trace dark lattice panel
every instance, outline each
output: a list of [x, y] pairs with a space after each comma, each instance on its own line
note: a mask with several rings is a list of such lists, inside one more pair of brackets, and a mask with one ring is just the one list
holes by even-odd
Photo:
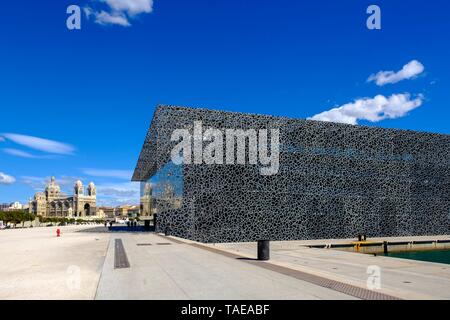
[[[180, 178], [183, 182], [182, 201], [181, 208], [174, 209], [164, 201], [156, 201], [158, 216], [158, 231], [164, 232], [169, 228], [171, 234], [204, 242], [226, 242], [251, 241], [261, 239], [282, 240], [354, 237], [362, 232], [371, 237], [381, 236], [430, 235], [450, 233], [450, 136], [446, 135], [341, 124], [199, 109], [172, 107], [159, 107], [155, 114], [132, 180], [145, 181], [157, 173], [170, 159], [170, 152], [175, 144], [169, 140], [174, 129], [187, 128], [192, 131], [193, 122], [202, 120], [204, 128], [265, 129], [278, 128], [280, 132], [280, 166], [278, 175], [264, 176], [259, 174], [259, 165], [184, 165]], [[173, 183], [173, 179], [165, 182], [163, 178], [157, 183]]]

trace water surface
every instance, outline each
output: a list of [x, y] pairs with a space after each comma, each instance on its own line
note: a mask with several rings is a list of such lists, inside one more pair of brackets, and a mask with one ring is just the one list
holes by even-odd
[[[386, 256], [416, 260], [448, 264], [450, 264], [450, 250], [432, 250], [428, 251], [422, 251], [400, 252], [396, 252], [388, 253]], [[384, 253], [380, 255], [385, 255]]]

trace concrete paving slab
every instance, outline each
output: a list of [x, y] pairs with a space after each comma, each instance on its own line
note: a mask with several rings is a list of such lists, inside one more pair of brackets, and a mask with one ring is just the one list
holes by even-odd
[[[180, 244], [170, 241], [171, 245], [156, 245], [168, 241], [153, 234], [124, 234], [122, 235], [113, 235], [113, 239], [121, 237], [130, 262], [130, 268], [118, 270], [113, 268], [113, 250], [110, 245], [103, 269], [96, 297], [98, 299], [237, 299], [354, 299], [353, 297], [325, 288], [249, 264], [185, 244]], [[139, 243], [151, 243], [151, 246], [138, 246]]]
[[[367, 271], [369, 266], [376, 266], [380, 268], [381, 289], [377, 291], [405, 299], [450, 299], [450, 265], [443, 264], [373, 255], [327, 249], [320, 249], [304, 247], [302, 241], [290, 241], [288, 242], [275, 242], [271, 244], [271, 263], [325, 277], [346, 283], [366, 288], [369, 275]], [[256, 251], [256, 243], [233, 243], [231, 244], [213, 244], [208, 246], [250, 257], [255, 257]]]

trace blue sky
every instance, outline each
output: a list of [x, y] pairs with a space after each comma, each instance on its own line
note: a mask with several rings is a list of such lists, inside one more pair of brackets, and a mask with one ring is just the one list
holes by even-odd
[[[335, 120], [354, 113], [356, 108], [365, 108], [371, 121], [355, 118], [359, 124], [445, 133], [449, 134], [450, 68], [450, 5], [448, 1], [354, 0], [328, 1], [256, 0], [236, 1], [213, 0], [110, 0], [32, 1], [2, 2], [0, 29], [0, 202], [25, 201], [54, 174], [68, 193], [77, 177], [85, 182], [94, 181], [99, 187], [100, 204], [138, 202], [138, 184], [129, 182], [155, 107], [158, 103], [307, 118], [340, 106], [346, 106], [331, 114]], [[80, 31], [66, 29], [66, 9], [71, 3], [84, 8]], [[366, 9], [372, 3], [381, 7], [382, 30], [368, 30]], [[407, 73], [396, 73], [414, 60], [424, 68]], [[377, 73], [392, 82], [382, 85], [366, 80]], [[368, 109], [381, 106], [385, 112], [381, 116]]]

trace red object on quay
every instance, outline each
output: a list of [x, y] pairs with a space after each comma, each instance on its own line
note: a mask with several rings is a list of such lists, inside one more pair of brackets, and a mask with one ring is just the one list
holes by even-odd
[[60, 229], [58, 229], [56, 230], [57, 236], [58, 237], [60, 237], [61, 233]]

